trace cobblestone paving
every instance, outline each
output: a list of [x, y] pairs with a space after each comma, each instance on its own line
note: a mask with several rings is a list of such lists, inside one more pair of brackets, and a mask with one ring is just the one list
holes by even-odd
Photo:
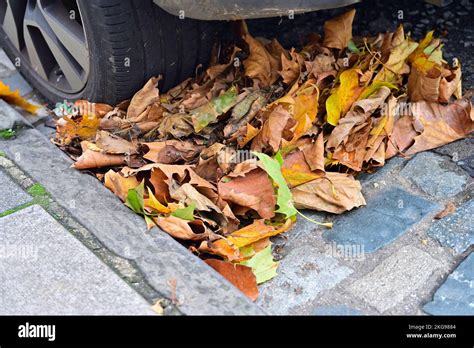
[[[300, 313], [318, 315], [411, 314], [474, 314], [474, 278], [472, 272], [467, 271], [469, 264], [472, 268], [474, 237], [473, 213], [474, 139], [465, 139], [428, 152], [418, 154], [410, 159], [394, 158], [374, 174], [362, 174], [360, 178], [367, 201], [367, 206], [340, 216], [314, 214], [316, 220], [329, 220], [334, 222], [334, 229], [316, 228], [304, 221], [279, 242], [285, 244], [282, 253], [281, 268], [282, 278], [276, 278], [264, 286], [262, 299], [267, 309], [276, 313]], [[443, 35], [445, 59], [459, 58], [463, 67], [463, 88], [466, 92], [474, 86], [474, 58], [470, 48], [474, 46], [474, 29], [471, 22], [474, 6], [469, 0], [455, 1], [445, 9], [411, 0], [391, 2], [365, 0], [356, 5], [357, 13], [353, 27], [354, 35], [374, 35], [380, 32], [393, 31], [401, 21], [415, 39], [420, 39], [428, 31], [434, 29]], [[344, 9], [333, 9], [301, 15], [290, 21], [286, 17], [248, 21], [249, 29], [253, 34], [269, 38], [275, 37], [286, 47], [301, 45], [307, 35], [312, 32], [322, 33], [324, 21], [344, 11]], [[441, 220], [433, 220], [433, 216], [449, 202], [455, 203], [457, 211]], [[291, 282], [285, 278], [290, 268], [295, 275], [300, 271], [305, 281], [299, 280], [290, 287]], [[467, 265], [459, 264], [464, 258]]]
[[[275, 254], [280, 260], [279, 276], [263, 285], [258, 303], [268, 313], [285, 314], [336, 315], [411, 314], [474, 314], [474, 223], [473, 219], [474, 203], [474, 139], [464, 139], [435, 150], [418, 154], [410, 159], [394, 158], [374, 174], [360, 175], [367, 206], [340, 216], [310, 212], [305, 213], [318, 221], [334, 221], [334, 229], [328, 230], [303, 220], [298, 221], [297, 227], [284, 236], [274, 238]], [[413, 1], [393, 2], [389, 7], [367, 1], [357, 5], [360, 10], [354, 31], [363, 34], [395, 29], [397, 22], [397, 10], [404, 9], [406, 27], [418, 38], [427, 30], [433, 28], [449, 30], [446, 59], [459, 55], [463, 66], [465, 90], [472, 88], [474, 59], [468, 48], [473, 47], [474, 29], [469, 24], [474, 7], [470, 1], [455, 2], [449, 9], [439, 9], [430, 5], [417, 6]], [[321, 32], [324, 19], [342, 11], [337, 9], [298, 16], [293, 22], [286, 19], [269, 19], [249, 21], [250, 29], [267, 37], [277, 36], [285, 46], [295, 45], [295, 39], [313, 31]], [[32, 91], [0, 50], [0, 77], [20, 89], [30, 99], [41, 100], [41, 96]], [[9, 200], [16, 199], [18, 204], [25, 203], [25, 197], [8, 182], [12, 190], [0, 204], [0, 213], [12, 205]], [[28, 121], [47, 136], [54, 131], [45, 125], [44, 115], [37, 118], [28, 117]], [[456, 212], [440, 220], [433, 220], [434, 215], [443, 209], [447, 203], [453, 203], [457, 208]], [[0, 171], [0, 185], [8, 181]], [[0, 105], [0, 115], [7, 114], [7, 110]]]

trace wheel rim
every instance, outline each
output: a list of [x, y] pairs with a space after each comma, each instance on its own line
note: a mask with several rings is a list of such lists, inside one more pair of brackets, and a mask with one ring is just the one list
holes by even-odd
[[0, 0], [0, 24], [8, 39], [20, 54], [21, 62], [25, 61], [34, 70], [37, 75], [51, 86], [63, 92], [70, 93], [76, 93], [82, 90], [86, 84], [89, 72], [89, 52], [85, 33], [82, 23], [78, 1], [74, 0]]

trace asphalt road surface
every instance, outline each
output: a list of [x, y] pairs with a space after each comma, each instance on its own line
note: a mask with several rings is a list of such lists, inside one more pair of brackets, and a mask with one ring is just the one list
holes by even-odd
[[[373, 36], [381, 32], [394, 31], [399, 23], [403, 23], [406, 32], [411, 32], [412, 37], [416, 40], [423, 38], [426, 32], [435, 29], [435, 37], [441, 37], [445, 45], [443, 51], [445, 60], [451, 63], [454, 56], [459, 59], [462, 67], [463, 79], [463, 92], [473, 88], [474, 76], [474, 2], [467, 0], [455, 1], [444, 7], [438, 7], [419, 0], [385, 1], [364, 0], [359, 3], [351, 6], [357, 10], [353, 25], [353, 36]], [[323, 25], [325, 21], [346, 11], [347, 7], [338, 9], [324, 10], [295, 16], [293, 20], [287, 17], [252, 20], [247, 21], [251, 33], [255, 36], [262, 36], [270, 39], [274, 37], [286, 48], [299, 47], [303, 44], [306, 36], [312, 32], [323, 34]], [[400, 14], [404, 15], [403, 19], [399, 19]]]

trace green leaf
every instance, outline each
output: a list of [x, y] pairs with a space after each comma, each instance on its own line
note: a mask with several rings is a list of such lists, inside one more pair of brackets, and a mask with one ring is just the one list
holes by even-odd
[[16, 134], [16, 131], [11, 129], [0, 130], [0, 138], [3, 139], [9, 139], [13, 138]]
[[398, 90], [396, 86], [389, 82], [381, 81], [374, 81], [372, 84], [364, 89], [359, 98], [359, 100], [366, 99], [370, 96], [376, 92], [383, 86], [388, 87], [388, 88]]
[[263, 168], [274, 182], [277, 187], [277, 201], [278, 209], [274, 212], [284, 214], [286, 218], [288, 218], [296, 216], [297, 212], [296, 208], [293, 205], [293, 201], [291, 192], [282, 174], [281, 169], [281, 164], [283, 160], [280, 152], [277, 153], [274, 159], [265, 154], [253, 152], [254, 155], [258, 157], [262, 164]]
[[348, 42], [348, 46], [347, 46], [350, 51], [354, 53], [358, 54], [362, 53], [360, 51], [355, 44], [352, 39]]
[[194, 211], [196, 207], [196, 203], [194, 202], [193, 201], [190, 205], [184, 208], [178, 209], [174, 211], [171, 215], [186, 220], [194, 221]]
[[237, 98], [237, 90], [235, 86], [233, 86], [220, 96], [213, 99], [206, 104], [198, 108], [191, 111], [193, 125], [195, 132], [199, 132], [203, 129], [208, 125], [215, 122], [220, 115], [226, 112], [236, 104]]
[[142, 181], [138, 187], [131, 189], [129, 189], [127, 196], [126, 203], [124, 203], [136, 213], [138, 214], [145, 215], [144, 206], [144, 182]]
[[280, 263], [274, 261], [271, 251], [271, 245], [269, 245], [265, 248], [254, 255], [251, 259], [239, 263], [240, 264], [251, 268], [256, 277], [257, 284], [260, 284], [271, 279], [277, 275], [276, 269]]

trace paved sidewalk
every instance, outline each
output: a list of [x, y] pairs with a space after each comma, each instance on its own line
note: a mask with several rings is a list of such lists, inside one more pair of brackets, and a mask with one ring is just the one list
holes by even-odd
[[32, 205], [0, 219], [1, 230], [0, 239], [0, 315], [146, 315], [155, 314], [145, 300], [74, 237], [39, 205]]
[[48, 207], [51, 202], [41, 185], [34, 184], [25, 177], [24, 185], [30, 186], [27, 192], [11, 178], [5, 169], [13, 173], [11, 162], [4, 157], [0, 158], [0, 315], [121, 315], [147, 315], [154, 314], [149, 303], [75, 238], [40, 205]]
[[[328, 230], [300, 219], [295, 228], [283, 236], [275, 238], [275, 255], [280, 258], [279, 276], [261, 286], [257, 303], [264, 311], [274, 314], [344, 315], [411, 314], [451, 314], [474, 315], [474, 214], [474, 139], [465, 139], [432, 151], [418, 154], [410, 159], [394, 158], [374, 174], [360, 175], [367, 206], [339, 216], [309, 212], [304, 213], [317, 220], [334, 222], [334, 229]], [[51, 134], [54, 130], [45, 126], [47, 118], [27, 116], [29, 124], [8, 106], [0, 103], [0, 119], [9, 115], [9, 121], [18, 132], [13, 140], [0, 140], [0, 149], [11, 161], [4, 160], [0, 170], [0, 217], [0, 246], [15, 242], [24, 245], [36, 245], [39, 255], [55, 255], [41, 258], [40, 264], [9, 261], [9, 267], [0, 266], [0, 290], [9, 305], [15, 293], [22, 294], [24, 306], [6, 309], [23, 313], [43, 313], [49, 303], [57, 301], [50, 310], [74, 311], [73, 303], [87, 303], [83, 310], [98, 313], [148, 313], [150, 303], [164, 297], [165, 314], [183, 313], [198, 314], [259, 314], [263, 313], [203, 263], [159, 230], [145, 231], [144, 222], [132, 213], [93, 178], [68, 168], [71, 162], [41, 136]], [[41, 183], [67, 214], [69, 221], [83, 227], [72, 234], [83, 243], [76, 242], [69, 229], [56, 222], [43, 208], [42, 194], [32, 197], [22, 189], [33, 187], [35, 181]], [[0, 50], [0, 74], [7, 74], [12, 84], [21, 86], [20, 77], [4, 59]], [[456, 212], [440, 220], [432, 219], [448, 202], [456, 205]], [[30, 98], [38, 98], [29, 88], [23, 87]], [[25, 276], [16, 280], [12, 267]], [[169, 285], [177, 280], [177, 290]], [[71, 301], [63, 301], [63, 294]]]

